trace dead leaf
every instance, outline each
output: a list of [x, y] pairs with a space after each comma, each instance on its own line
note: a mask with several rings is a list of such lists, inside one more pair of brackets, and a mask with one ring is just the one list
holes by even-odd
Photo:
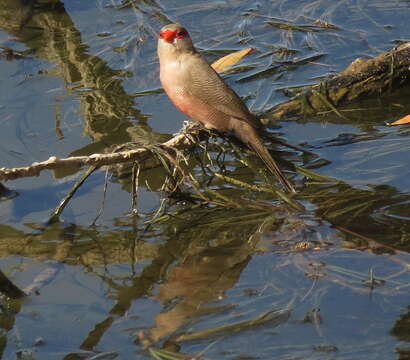
[[245, 56], [253, 51], [253, 48], [245, 48], [245, 49], [234, 52], [223, 57], [217, 60], [211, 65], [214, 69], [216, 72], [221, 73], [227, 70], [228, 68], [237, 63]]
[[390, 125], [399, 125], [406, 124], [410, 123], [410, 115], [408, 115], [400, 119], [389, 124]]

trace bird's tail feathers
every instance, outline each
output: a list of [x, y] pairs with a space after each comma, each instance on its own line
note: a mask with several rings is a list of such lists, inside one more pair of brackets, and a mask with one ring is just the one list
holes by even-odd
[[257, 139], [257, 141], [253, 141], [250, 143], [248, 143], [250, 147], [261, 159], [265, 164], [272, 174], [276, 176], [281, 183], [288, 191], [292, 193], [297, 193], [294, 187], [291, 183], [285, 176], [282, 171], [279, 167], [276, 162], [272, 157], [267, 149], [264, 145], [261, 140]]

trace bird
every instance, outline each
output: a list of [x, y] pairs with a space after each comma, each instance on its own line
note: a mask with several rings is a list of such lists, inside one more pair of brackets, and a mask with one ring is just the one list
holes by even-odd
[[229, 86], [209, 64], [196, 49], [188, 32], [182, 25], [174, 23], [163, 26], [159, 33], [157, 49], [160, 67], [160, 81], [164, 90], [170, 99], [179, 110], [192, 119], [202, 124], [205, 128], [222, 133], [232, 134], [260, 157], [272, 174], [276, 176], [287, 191], [296, 194], [295, 188], [285, 176], [265, 146], [259, 134], [260, 122], [249, 110], [237, 93]]

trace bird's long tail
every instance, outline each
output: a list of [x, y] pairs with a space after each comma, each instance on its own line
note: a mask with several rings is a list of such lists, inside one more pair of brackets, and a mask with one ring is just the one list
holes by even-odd
[[272, 157], [260, 138], [256, 133], [255, 129], [251, 129], [251, 131], [247, 133], [246, 139], [242, 139], [261, 159], [265, 164], [272, 174], [276, 176], [284, 187], [291, 193], [296, 193], [294, 186], [290, 182], [285, 176], [279, 167], [276, 162]]

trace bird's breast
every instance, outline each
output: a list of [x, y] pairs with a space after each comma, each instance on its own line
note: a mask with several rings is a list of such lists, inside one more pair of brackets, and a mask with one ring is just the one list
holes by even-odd
[[189, 74], [185, 73], [183, 67], [179, 61], [166, 61], [164, 65], [161, 62], [160, 71], [160, 80], [163, 87], [168, 96], [178, 109], [188, 115], [189, 107]]
[[[171, 61], [161, 61], [160, 70], [160, 79], [163, 87], [169, 98], [179, 110], [192, 119], [201, 123], [206, 127], [210, 129], [217, 129], [221, 131], [227, 131], [231, 130], [230, 121], [230, 117], [216, 109], [214, 105], [209, 103], [206, 98], [206, 91], [203, 95], [196, 87], [197, 83], [194, 84], [191, 73], [181, 61]], [[207, 84], [204, 80], [204, 90], [206, 90]]]

